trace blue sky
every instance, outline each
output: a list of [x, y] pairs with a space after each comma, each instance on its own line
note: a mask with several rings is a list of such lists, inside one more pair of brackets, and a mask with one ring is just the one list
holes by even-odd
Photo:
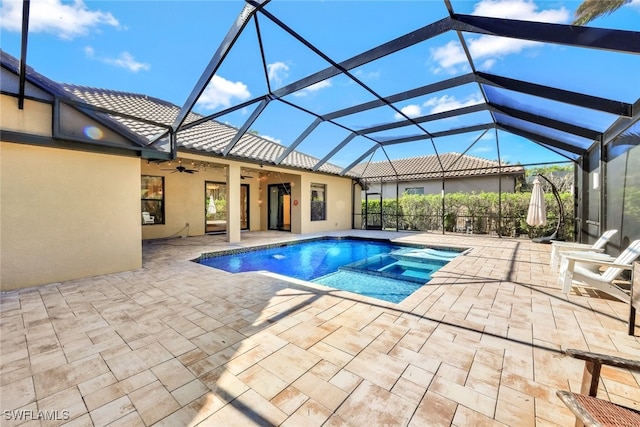
[[[182, 106], [243, 6], [244, 1], [89, 1], [31, 0], [28, 64], [50, 78], [60, 82], [151, 95]], [[634, 76], [640, 75], [640, 57], [471, 34], [464, 34], [477, 70], [632, 103], [640, 97], [640, 85]], [[442, 0], [386, 1], [295, 1], [271, 0], [266, 9], [297, 32], [337, 63], [449, 15]], [[263, 16], [258, 16], [268, 73], [264, 74], [254, 23], [248, 26], [197, 103], [196, 111], [208, 115], [267, 93], [267, 80], [274, 90], [327, 67], [328, 63]], [[353, 70], [353, 75], [383, 97], [471, 71], [455, 33], [447, 33]], [[521, 138], [498, 131], [499, 149], [494, 130], [434, 139], [438, 152], [456, 151], [493, 159], [514, 163], [531, 163], [557, 161], [565, 159]], [[402, 114], [413, 117], [478, 103], [483, 99], [477, 85], [473, 84], [394, 104], [399, 112], [387, 106], [335, 120], [340, 124], [358, 129], [403, 119]], [[451, 1], [457, 13], [569, 24], [580, 1], [483, 0], [479, 1]], [[338, 76], [284, 97], [293, 104], [322, 114], [371, 100], [375, 97], [346, 76]], [[313, 121], [313, 117], [281, 102], [272, 102], [251, 128], [279, 143], [287, 146]], [[2, 0], [0, 15], [2, 49], [19, 58], [22, 0]], [[323, 122], [297, 149], [321, 159], [350, 133], [335, 125]], [[636, 0], [616, 12], [593, 22], [589, 26], [640, 31], [640, 0]], [[386, 154], [377, 149], [372, 160], [431, 154], [435, 151], [429, 139], [418, 142], [386, 146]], [[487, 122], [487, 112], [425, 123], [424, 128], [431, 132]], [[330, 161], [345, 167], [375, 143], [368, 138], [356, 137]], [[615, 118], [568, 107], [565, 112], [575, 124], [601, 129]], [[517, 95], [496, 89], [494, 96], [510, 96], [517, 104], [534, 105], [540, 113], [558, 116], [557, 107], [532, 96]], [[239, 127], [253, 111], [250, 107], [218, 119]], [[380, 139], [416, 135], [420, 131], [414, 127], [373, 134]]]

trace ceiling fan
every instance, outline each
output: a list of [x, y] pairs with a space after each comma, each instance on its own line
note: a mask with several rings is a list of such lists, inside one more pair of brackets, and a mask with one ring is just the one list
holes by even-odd
[[192, 174], [198, 172], [198, 170], [194, 169], [189, 169], [183, 166], [181, 160], [179, 160], [179, 165], [174, 169], [164, 169], [162, 170], [168, 171], [172, 171], [172, 173], [180, 172], [181, 173], [187, 173]]

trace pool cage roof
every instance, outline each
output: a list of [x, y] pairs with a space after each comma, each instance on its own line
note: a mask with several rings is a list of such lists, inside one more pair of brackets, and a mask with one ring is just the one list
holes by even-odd
[[[580, 161], [594, 146], [609, 143], [626, 132], [636, 133], [640, 116], [640, 31], [626, 29], [600, 28], [482, 16], [480, 12], [460, 13], [455, 9], [468, 10], [471, 2], [448, 0], [440, 2], [357, 2], [363, 16], [332, 15], [331, 22], [314, 15], [318, 7], [339, 11], [342, 2], [302, 3], [293, 9], [290, 2], [274, 0], [247, 0], [168, 130], [152, 139], [150, 146], [170, 141], [172, 156], [178, 153], [177, 133], [211, 120], [237, 122], [236, 131], [220, 154], [231, 157], [243, 134], [288, 131], [278, 142], [285, 148], [272, 164], [278, 165], [298, 151], [317, 159], [310, 170], [322, 172], [324, 164], [339, 165], [339, 175], [363, 177], [368, 161], [390, 161], [408, 157], [434, 155], [443, 173], [457, 162], [442, 162], [442, 153], [471, 154], [484, 151], [500, 164], [527, 164], [529, 150], [545, 149], [551, 163]], [[261, 75], [262, 87], [251, 87], [256, 96], [202, 113], [202, 96], [219, 75], [240, 80], [249, 74]], [[349, 20], [366, 19], [366, 9], [387, 7], [389, 22], [369, 22], [368, 31], [347, 36]], [[494, 71], [496, 59], [484, 56], [480, 43], [512, 45], [510, 58], [499, 56], [498, 61], [512, 61], [509, 75]], [[508, 144], [515, 144], [513, 137], [528, 143], [519, 150], [521, 157], [503, 156]], [[377, 27], [389, 25], [397, 36], [387, 40], [378, 40]], [[546, 51], [566, 57], [564, 63], [545, 59]], [[299, 59], [295, 68], [287, 59], [293, 51]], [[626, 82], [623, 90], [613, 89], [613, 82]], [[415, 64], [416, 53], [423, 58], [422, 64]], [[525, 48], [533, 48], [534, 54], [522, 54]], [[190, 118], [200, 108], [200, 120]]]

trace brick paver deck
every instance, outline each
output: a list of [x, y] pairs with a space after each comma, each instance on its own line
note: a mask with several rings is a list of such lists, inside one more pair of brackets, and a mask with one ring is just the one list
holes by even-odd
[[[627, 305], [578, 288], [569, 296], [562, 294], [549, 267], [549, 246], [524, 240], [481, 236], [350, 231], [340, 234], [383, 236], [403, 241], [473, 248], [469, 253], [452, 261], [427, 285], [398, 305], [261, 273], [228, 274], [190, 261], [202, 253], [238, 246], [225, 243], [223, 236], [206, 236], [144, 243], [144, 267], [139, 270], [2, 293], [0, 321], [1, 343], [0, 394], [3, 425], [135, 426], [234, 425], [332, 426], [483, 426], [573, 426], [573, 417], [554, 394], [557, 388], [578, 390], [584, 364], [562, 355], [563, 348], [576, 348], [640, 358], [640, 338], [627, 336]], [[640, 376], [606, 369], [600, 392], [614, 401], [640, 409]], [[241, 247], [308, 237], [283, 233], [244, 233]]]

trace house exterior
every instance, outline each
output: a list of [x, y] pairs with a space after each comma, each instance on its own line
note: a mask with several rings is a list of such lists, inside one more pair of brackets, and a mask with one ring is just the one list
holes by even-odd
[[[152, 145], [153, 136], [170, 126], [180, 108], [167, 102], [142, 95], [59, 84], [28, 68], [22, 94], [17, 60], [2, 51], [0, 108], [1, 198], [0, 210], [2, 290], [13, 289], [140, 268], [142, 264], [142, 240], [223, 232], [230, 242], [241, 241], [241, 230], [282, 230], [297, 233], [309, 233], [352, 228], [352, 207], [359, 204], [360, 191], [355, 191], [351, 176], [338, 176], [339, 168], [327, 163], [316, 173], [309, 169], [318, 160], [294, 151], [277, 167], [272, 162], [287, 148], [255, 135], [245, 134], [227, 156], [221, 150], [237, 130], [211, 119], [177, 133], [178, 151], [174, 160], [165, 141]], [[191, 112], [187, 121], [202, 119]]]
[[373, 194], [383, 199], [399, 197], [405, 193], [414, 194], [435, 194], [461, 192], [471, 193], [492, 192], [515, 192], [518, 182], [524, 181], [525, 172], [524, 167], [517, 165], [501, 165], [496, 161], [452, 152], [435, 155], [421, 156], [359, 165], [353, 169], [354, 173], [359, 176], [366, 188], [363, 193]]

